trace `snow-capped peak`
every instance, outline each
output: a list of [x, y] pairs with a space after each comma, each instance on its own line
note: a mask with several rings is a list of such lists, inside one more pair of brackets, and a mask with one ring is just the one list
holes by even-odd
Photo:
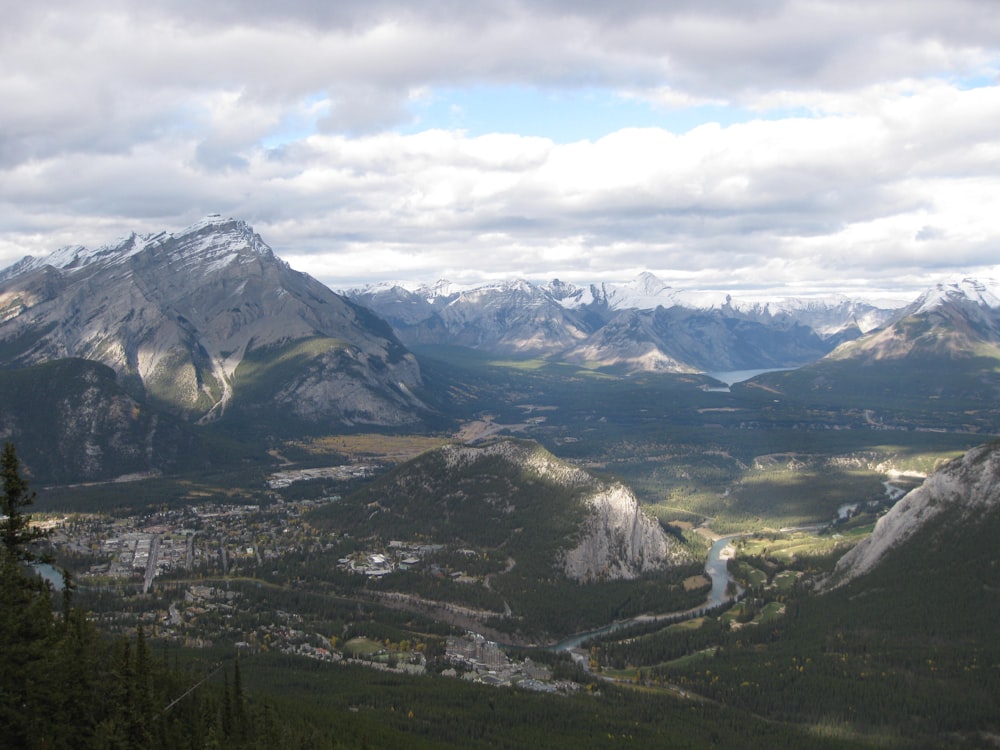
[[445, 279], [441, 279], [432, 284], [419, 287], [414, 290], [416, 294], [431, 302], [438, 299], [445, 299], [452, 298], [466, 291], [478, 288], [481, 285], [466, 285], [454, 283]]
[[994, 280], [980, 280], [968, 278], [938, 283], [923, 293], [914, 304], [917, 314], [931, 311], [949, 303], [969, 302], [993, 309], [1000, 309], [1000, 283]]
[[164, 232], [146, 235], [131, 234], [112, 243], [91, 249], [81, 245], [66, 246], [42, 257], [27, 257], [0, 273], [0, 280], [22, 275], [48, 266], [66, 272], [73, 273], [96, 264], [107, 266], [118, 264], [149, 248], [165, 247], [173, 257], [195, 257], [211, 260], [216, 267], [229, 262], [248, 249], [255, 255], [272, 255], [272, 251], [246, 222], [214, 214], [174, 235]]
[[143, 249], [146, 245], [146, 239], [133, 233], [115, 243], [93, 249], [80, 245], [74, 245], [60, 248], [45, 256], [39, 257], [28, 256], [6, 270], [0, 278], [9, 278], [31, 272], [47, 266], [70, 272], [84, 268], [95, 262], [111, 260], [121, 260]]
[[257, 257], [273, 258], [273, 252], [245, 221], [214, 214], [175, 235], [164, 234], [150, 239], [148, 244], [163, 247], [174, 262], [207, 263], [206, 271], [223, 268], [235, 262], [240, 262]]
[[604, 299], [610, 309], [654, 309], [659, 306], [668, 307], [672, 305], [670, 298], [671, 288], [650, 272], [643, 272], [633, 281], [623, 284], [601, 284]]

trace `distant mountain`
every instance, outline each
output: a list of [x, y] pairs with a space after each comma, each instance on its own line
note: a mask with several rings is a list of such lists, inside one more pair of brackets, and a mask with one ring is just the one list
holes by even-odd
[[895, 311], [844, 297], [817, 298], [737, 299], [724, 293], [673, 289], [649, 272], [626, 284], [592, 284], [584, 288], [556, 280], [538, 286], [523, 280], [462, 287], [446, 282], [416, 287], [387, 283], [344, 292], [386, 319], [407, 345], [432, 344], [465, 346], [495, 353], [529, 355], [627, 371], [660, 371], [681, 372], [797, 366], [824, 356], [842, 342], [859, 336], [887, 320]]
[[757, 295], [737, 296], [727, 292], [672, 288], [652, 273], [644, 272], [631, 282], [592, 284], [585, 288], [562, 283], [557, 280], [542, 286], [569, 308], [604, 306], [611, 311], [630, 310], [654, 310], [659, 307], [667, 309], [675, 307], [696, 311], [719, 311], [757, 321], [806, 325], [825, 338], [856, 329], [863, 333], [878, 327], [891, 317], [896, 308], [894, 303], [877, 304], [840, 295], [801, 297], [766, 297]]
[[[886, 515], [879, 519], [872, 534], [843, 556], [838, 563], [833, 579], [837, 585], [842, 585], [873, 570], [888, 557], [911, 542], [947, 532], [961, 534], [962, 529], [981, 526], [987, 516], [1000, 520], [1000, 443], [993, 443], [975, 448], [936, 471], [918, 488], [912, 491], [894, 505]], [[958, 557], [964, 553], [960, 548], [950, 552]]]
[[760, 322], [722, 310], [698, 310], [676, 306], [669, 308], [658, 307], [653, 310], [626, 309], [616, 315], [586, 341], [562, 354], [562, 359], [590, 366], [619, 367], [627, 371], [699, 372], [703, 371], [778, 368], [800, 365], [819, 358], [829, 351], [831, 345], [805, 325]]
[[418, 364], [382, 320], [282, 262], [245, 222], [213, 216], [178, 234], [133, 235], [117, 243], [92, 250], [79, 246], [62, 249], [45, 258], [26, 258], [0, 273], [0, 366], [11, 368], [75, 357], [101, 362], [116, 371], [122, 384], [134, 395], [191, 420], [208, 421], [234, 414], [250, 420], [307, 424], [402, 424], [416, 421], [424, 408], [414, 393], [422, 383]]
[[934, 430], [954, 430], [995, 434], [1000, 420], [1000, 312], [994, 282], [965, 280], [936, 285], [902, 310], [884, 326], [838, 347], [830, 354], [795, 371], [765, 374], [736, 387], [743, 393], [755, 392], [771, 399], [780, 398], [791, 403], [809, 404], [818, 401], [853, 411], [865, 427]]
[[400, 285], [379, 285], [345, 293], [354, 301], [369, 308], [392, 325], [399, 337], [408, 344], [442, 344], [470, 347], [503, 354], [545, 355], [564, 350], [583, 341], [594, 330], [586, 315], [565, 308], [543, 289], [521, 280], [462, 288], [445, 282], [409, 290]]
[[903, 309], [885, 326], [860, 339], [845, 345], [831, 354], [831, 359], [847, 359], [869, 363], [878, 361], [926, 358], [965, 359], [984, 356], [992, 358], [1000, 356], [1000, 287], [994, 281], [965, 280], [938, 284], [920, 295], [916, 301]]

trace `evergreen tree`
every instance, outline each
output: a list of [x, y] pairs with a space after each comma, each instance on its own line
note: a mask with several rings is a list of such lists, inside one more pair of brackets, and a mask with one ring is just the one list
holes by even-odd
[[21, 477], [19, 464], [13, 445], [8, 442], [4, 446], [0, 467], [0, 478], [3, 484], [0, 500], [3, 516], [0, 523], [0, 649], [4, 662], [0, 677], [0, 735], [15, 746], [28, 747], [35, 716], [31, 710], [41, 679], [45, 673], [42, 663], [48, 652], [46, 646], [52, 634], [51, 599], [48, 584], [25, 570], [25, 563], [37, 559], [29, 545], [44, 534], [39, 529], [30, 527], [30, 517], [22, 511], [34, 501], [34, 493], [29, 492], [27, 482]]
[[0, 460], [0, 475], [3, 485], [0, 511], [4, 517], [0, 521], [0, 539], [2, 539], [5, 562], [31, 562], [38, 559], [31, 548], [32, 543], [46, 535], [44, 530], [30, 525], [30, 517], [23, 510], [33, 504], [36, 497], [35, 493], [29, 490], [27, 481], [21, 476], [19, 461], [12, 443], [6, 441]]

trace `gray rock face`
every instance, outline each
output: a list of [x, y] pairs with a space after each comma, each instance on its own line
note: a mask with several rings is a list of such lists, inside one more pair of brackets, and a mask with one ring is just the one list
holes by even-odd
[[1000, 509], [1000, 444], [991, 444], [972, 449], [931, 475], [922, 486], [912, 491], [894, 505], [877, 523], [871, 535], [843, 556], [838, 563], [831, 580], [836, 585], [842, 585], [872, 570], [892, 550], [904, 544], [918, 531], [935, 522], [945, 513], [958, 513], [972, 523], [986, 511]]
[[401, 339], [411, 344], [442, 344], [464, 346], [504, 354], [542, 355], [563, 350], [584, 340], [591, 331], [584, 317], [574, 311], [566, 309], [542, 289], [522, 280], [489, 284], [469, 289], [454, 289], [446, 282], [411, 292], [399, 286], [388, 286], [347, 292], [350, 298], [371, 309], [391, 323]]
[[589, 513], [582, 529], [582, 540], [564, 555], [564, 571], [569, 578], [579, 581], [632, 579], [643, 573], [688, 561], [686, 552], [663, 532], [658, 523], [643, 513], [635, 497], [624, 485], [615, 484], [602, 488], [586, 498]]
[[540, 286], [520, 279], [464, 288], [444, 281], [411, 289], [387, 283], [345, 292], [350, 298], [383, 316], [406, 344], [439, 344], [463, 346], [496, 353], [545, 356], [575, 363], [638, 371], [688, 372], [797, 366], [823, 357], [842, 342], [860, 335], [888, 318], [892, 311], [845, 298], [813, 299], [736, 300], [726, 294], [673, 289], [648, 272], [629, 284], [592, 284], [587, 289], [556, 280]]
[[177, 235], [132, 236], [119, 243], [94, 250], [78, 247], [63, 249], [44, 259], [26, 258], [0, 274], [0, 336], [7, 366], [32, 364], [68, 357], [79, 357], [104, 363], [116, 371], [123, 382], [139, 387], [149, 399], [197, 421], [218, 418], [244, 393], [278, 407], [285, 406], [301, 419], [391, 424], [414, 422], [423, 407], [412, 393], [421, 383], [419, 367], [384, 322], [281, 261], [251, 228], [241, 221], [212, 217]]

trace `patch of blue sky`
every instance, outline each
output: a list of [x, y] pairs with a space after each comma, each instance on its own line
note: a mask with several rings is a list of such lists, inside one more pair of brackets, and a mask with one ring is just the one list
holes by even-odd
[[304, 139], [318, 132], [318, 121], [329, 115], [330, 107], [329, 99], [327, 93], [318, 93], [308, 97], [297, 107], [287, 112], [283, 117], [279, 126], [260, 139], [259, 145], [266, 149], [275, 149], [292, 142]]
[[[806, 108], [781, 108], [764, 111], [747, 109], [722, 103], [703, 103], [686, 106], [666, 105], [638, 96], [624, 94], [608, 89], [551, 89], [513, 85], [498, 86], [481, 85], [461, 88], [432, 89], [409, 103], [410, 119], [394, 128], [398, 133], [409, 134], [435, 129], [462, 131], [472, 137], [495, 133], [543, 137], [560, 144], [589, 140], [593, 142], [611, 133], [627, 128], [656, 127], [681, 135], [705, 123], [716, 123], [724, 127], [742, 122], [814, 116]], [[319, 132], [319, 122], [330, 114], [330, 103], [326, 94], [315, 94], [284, 114], [279, 125], [258, 141], [263, 149], [276, 149]]]
[[760, 112], [723, 104], [710, 103], [681, 107], [659, 105], [649, 100], [602, 89], [556, 90], [519, 86], [475, 86], [466, 88], [434, 90], [411, 103], [414, 121], [398, 129], [407, 134], [431, 129], [460, 130], [473, 137], [493, 133], [514, 133], [519, 135], [545, 137], [557, 143], [570, 143], [584, 140], [595, 141], [613, 132], [632, 127], [657, 127], [680, 135], [708, 122], [726, 126], [752, 120], [810, 116], [805, 109]]
[[982, 88], [990, 88], [1000, 85], [1000, 62], [997, 62], [995, 68], [989, 72], [973, 76], [967, 76], [952, 80], [952, 85], [961, 90], [970, 90]]

